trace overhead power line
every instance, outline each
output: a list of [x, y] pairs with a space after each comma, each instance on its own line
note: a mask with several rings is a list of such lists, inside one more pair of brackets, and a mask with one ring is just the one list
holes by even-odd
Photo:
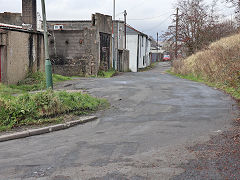
[[140, 20], [138, 21], [143, 20], [150, 20], [157, 19], [166, 15], [166, 14], [166, 13], [159, 16], [152, 17], [139, 19], [127, 19], [132, 21], [136, 21]]
[[162, 24], [172, 16], [170, 14], [168, 17], [164, 19], [159, 23], [157, 25], [153, 25], [155, 26], [144, 30], [144, 32], [151, 30], [155, 30], [155, 28]]

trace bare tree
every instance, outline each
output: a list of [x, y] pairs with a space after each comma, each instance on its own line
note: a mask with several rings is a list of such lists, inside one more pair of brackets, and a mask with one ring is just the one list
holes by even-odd
[[[231, 23], [225, 22], [219, 22], [219, 15], [215, 13], [216, 4], [216, 0], [213, 0], [211, 5], [206, 4], [204, 0], [179, 0], [177, 3], [177, 7], [179, 8], [178, 39], [174, 38], [176, 37], [176, 26], [169, 26], [168, 31], [164, 35], [165, 39], [166, 39], [173, 44], [176, 40], [178, 41], [178, 52], [184, 55], [188, 56], [203, 48], [212, 42], [224, 36], [229, 35], [232, 31]], [[175, 20], [173, 20], [173, 24], [175, 24]], [[174, 46], [170, 46], [173, 50]]]
[[236, 16], [235, 17], [237, 21], [239, 27], [240, 25], [240, 0], [226, 0], [227, 3], [231, 3], [233, 8], [234, 6], [235, 8], [235, 14]]

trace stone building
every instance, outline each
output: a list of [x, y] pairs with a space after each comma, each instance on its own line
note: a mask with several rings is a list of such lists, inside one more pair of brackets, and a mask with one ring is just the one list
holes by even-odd
[[0, 13], [0, 82], [7, 84], [15, 84], [24, 79], [28, 73], [33, 72], [40, 71], [44, 71], [44, 40], [43, 33], [37, 30], [36, 26], [37, 22], [36, 7], [36, 0], [22, 0], [22, 13], [12, 13], [6, 12], [4, 13]]
[[22, 0], [22, 13], [14, 13], [8, 12], [0, 13], [0, 23], [12, 25], [21, 26], [23, 25], [23, 28], [27, 28], [28, 30], [32, 30], [36, 31], [37, 29], [37, 10], [36, 0]]
[[44, 71], [44, 43], [43, 34], [40, 32], [31, 31], [20, 29], [16, 27], [9, 25], [8, 27], [0, 25], [0, 82], [7, 84], [15, 84], [24, 79], [29, 72]]
[[7, 12], [3, 12], [5, 13], [0, 13], [0, 22], [4, 24], [14, 25], [18, 26], [22, 26], [23, 23], [22, 18], [22, 14], [20, 13], [15, 13]]
[[50, 58], [53, 64], [53, 72], [57, 74], [72, 76], [75, 75], [97, 75], [99, 70], [103, 70], [106, 71], [112, 67], [112, 40], [111, 36], [112, 32], [112, 17], [98, 13], [92, 15], [92, 20], [86, 21], [47, 21], [49, 33], [51, 34], [49, 41], [50, 50]]

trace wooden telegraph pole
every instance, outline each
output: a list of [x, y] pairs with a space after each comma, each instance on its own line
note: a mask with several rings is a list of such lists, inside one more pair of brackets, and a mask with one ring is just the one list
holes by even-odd
[[125, 49], [127, 49], [127, 36], [126, 38], [127, 34], [127, 31], [126, 33], [127, 29], [127, 12], [125, 9], [124, 13], [124, 17], [125, 29]]
[[177, 59], [178, 55], [178, 33], [179, 19], [179, 8], [177, 8], [176, 19], [176, 27], [175, 42], [175, 61]]

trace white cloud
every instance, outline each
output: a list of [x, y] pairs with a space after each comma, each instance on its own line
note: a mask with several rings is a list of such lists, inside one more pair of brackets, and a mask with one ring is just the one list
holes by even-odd
[[[123, 15], [122, 13], [126, 8], [128, 15], [128, 24], [129, 24], [141, 31], [143, 31], [147, 34], [154, 36], [158, 32], [165, 31], [170, 23], [171, 21], [170, 16], [175, 13], [173, 4], [177, 1], [175, 0], [116, 0], [116, 19], [123, 19]], [[46, 0], [47, 18], [50, 20], [72, 20], [91, 19], [91, 14], [97, 12], [105, 14], [112, 15], [113, 4], [113, 0]], [[21, 12], [21, 0], [0, 0], [0, 12]], [[41, 12], [41, 0], [37, 0], [38, 4], [38, 12], [42, 13]], [[130, 20], [132, 19], [146, 19], [144, 20]]]

